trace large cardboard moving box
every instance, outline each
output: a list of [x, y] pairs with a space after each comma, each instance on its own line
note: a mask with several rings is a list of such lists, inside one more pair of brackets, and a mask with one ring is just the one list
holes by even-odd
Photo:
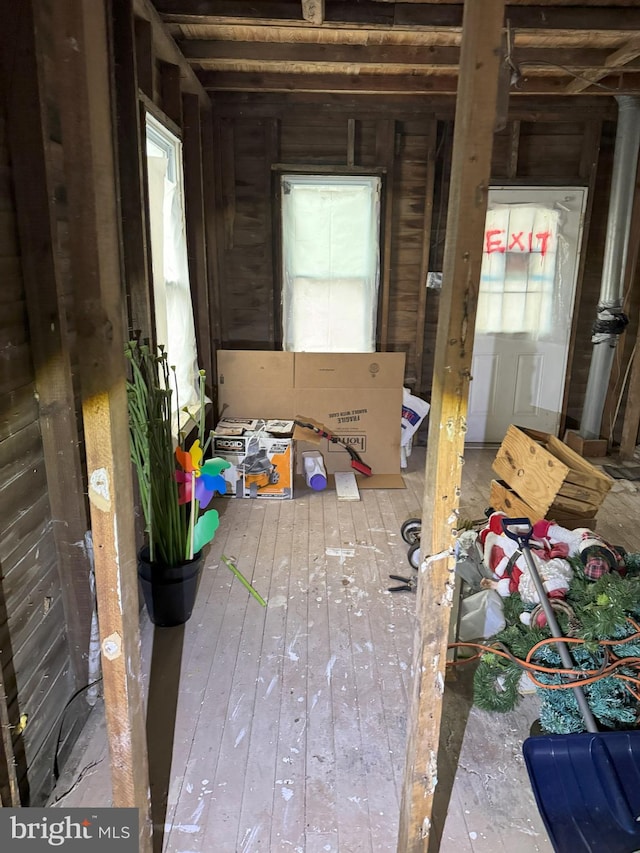
[[[220, 350], [217, 355], [220, 417], [266, 418], [311, 418], [324, 424], [329, 432], [350, 443], [372, 469], [374, 477], [357, 477], [360, 488], [401, 488], [405, 486], [400, 471], [401, 419], [405, 357], [403, 353], [345, 353], [335, 354], [262, 351]], [[350, 470], [350, 457], [340, 445], [324, 441], [320, 446], [328, 473]], [[317, 449], [317, 445], [302, 445], [297, 449]]]

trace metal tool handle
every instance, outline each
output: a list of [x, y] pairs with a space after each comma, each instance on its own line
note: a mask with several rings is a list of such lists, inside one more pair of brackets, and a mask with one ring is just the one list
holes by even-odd
[[[526, 562], [548, 624], [550, 632], [555, 639], [563, 640], [563, 635], [539, 574], [529, 546], [529, 540], [532, 534], [532, 526], [529, 518], [508, 518], [504, 517], [502, 521], [503, 532], [510, 538], [518, 543]], [[581, 686], [576, 686], [572, 688], [586, 727], [588, 732], [598, 732], [597, 724]], [[575, 663], [572, 658], [567, 645], [559, 640], [556, 644], [564, 669], [575, 669]]]

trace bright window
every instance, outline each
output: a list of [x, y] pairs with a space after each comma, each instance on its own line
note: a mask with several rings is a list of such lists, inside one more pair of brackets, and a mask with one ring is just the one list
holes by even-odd
[[[175, 368], [176, 387], [172, 399], [174, 411], [197, 407], [199, 400], [197, 389], [197, 354], [194, 321], [188, 270], [181, 140], [148, 113], [146, 119], [146, 141], [153, 286], [157, 343], [166, 349], [169, 367]], [[181, 425], [187, 415], [181, 415]]]
[[281, 179], [283, 280], [282, 296], [283, 350], [290, 351], [331, 352], [375, 352], [379, 272], [380, 179], [375, 177], [283, 175]]

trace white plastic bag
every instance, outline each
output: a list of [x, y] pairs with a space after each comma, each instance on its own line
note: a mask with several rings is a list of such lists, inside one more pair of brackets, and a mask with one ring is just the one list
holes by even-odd
[[494, 590], [489, 589], [480, 591], [462, 599], [460, 605], [460, 616], [458, 638], [460, 642], [470, 642], [477, 639], [490, 637], [507, 627], [503, 612], [503, 601], [499, 594]]
[[403, 401], [401, 417], [401, 468], [407, 467], [406, 461], [406, 457], [410, 455], [412, 439], [422, 422], [428, 413], [430, 408], [430, 404], [418, 397], [410, 393], [409, 389], [403, 387]]

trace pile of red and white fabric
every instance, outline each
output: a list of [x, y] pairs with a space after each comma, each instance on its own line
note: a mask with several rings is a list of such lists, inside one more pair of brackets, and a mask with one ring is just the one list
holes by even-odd
[[[529, 544], [533, 558], [549, 598], [565, 598], [574, 572], [568, 558], [578, 557], [584, 568], [585, 575], [592, 580], [596, 580], [604, 574], [613, 570], [624, 573], [624, 552], [610, 545], [588, 528], [567, 529], [551, 521], [541, 520], [534, 523], [532, 535]], [[517, 543], [503, 532], [502, 518], [506, 517], [504, 513], [496, 512], [489, 517], [486, 527], [479, 532], [478, 541], [483, 557], [483, 562], [493, 575], [493, 580], [484, 579], [482, 586], [486, 588], [494, 588], [503, 598], [515, 592], [519, 593], [525, 605], [538, 604], [539, 600], [525, 559], [520, 551]]]

